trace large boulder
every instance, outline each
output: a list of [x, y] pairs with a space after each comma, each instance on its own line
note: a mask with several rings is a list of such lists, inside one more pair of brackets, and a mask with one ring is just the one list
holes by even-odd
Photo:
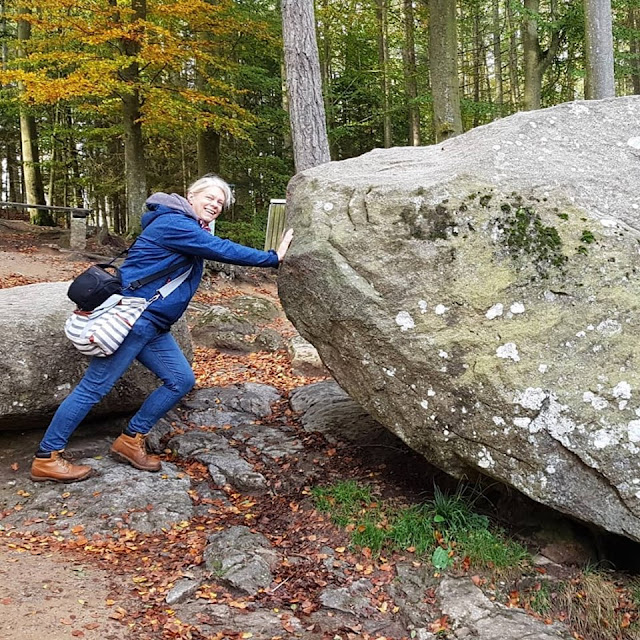
[[[2, 382], [0, 389], [0, 430], [44, 426], [59, 405], [82, 377], [89, 359], [76, 350], [64, 335], [63, 328], [65, 321], [75, 307], [67, 297], [68, 281], [30, 285], [0, 290], [0, 375]], [[93, 416], [132, 411], [139, 407], [147, 396], [160, 383], [155, 375], [136, 362], [114, 388], [93, 411]], [[193, 356], [186, 322], [180, 321], [174, 328], [174, 334], [188, 358]]]
[[516, 114], [432, 147], [377, 150], [355, 159], [325, 165], [299, 174], [289, 184], [288, 217], [297, 234], [280, 276], [279, 287], [285, 310], [302, 335], [313, 343], [340, 385], [375, 418], [436, 465], [456, 476], [485, 474], [513, 486], [535, 500], [616, 533], [640, 540], [640, 232], [640, 96], [599, 101], [569, 103], [550, 109]]

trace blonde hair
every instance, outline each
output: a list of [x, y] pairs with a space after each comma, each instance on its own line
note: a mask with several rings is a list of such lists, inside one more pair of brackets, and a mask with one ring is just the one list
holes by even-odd
[[221, 178], [215, 174], [206, 174], [197, 180], [188, 188], [187, 195], [192, 194], [194, 195], [210, 188], [216, 187], [221, 189], [224, 194], [224, 203], [223, 208], [227, 209], [234, 203], [235, 199], [233, 193], [229, 184]]

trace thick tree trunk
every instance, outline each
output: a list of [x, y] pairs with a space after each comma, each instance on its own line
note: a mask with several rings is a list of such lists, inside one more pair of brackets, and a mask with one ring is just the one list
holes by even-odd
[[[24, 193], [27, 204], [45, 204], [43, 181], [39, 161], [37, 129], [35, 118], [22, 103], [19, 109], [23, 177], [24, 181]], [[18, 20], [17, 34], [19, 54], [23, 55], [23, 43], [29, 39], [31, 32], [30, 23], [25, 20]], [[40, 211], [36, 209], [29, 209], [31, 223], [39, 225], [53, 225], [54, 221], [50, 213], [46, 211]], [[20, 8], [20, 13], [30, 13], [28, 8]], [[23, 86], [19, 82], [18, 90], [23, 92]]]
[[419, 108], [417, 102], [418, 95], [417, 78], [417, 70], [415, 46], [415, 26], [413, 4], [413, 0], [404, 0], [404, 28], [405, 38], [403, 50], [404, 69], [405, 79], [405, 89], [407, 102], [409, 141], [410, 146], [420, 146], [420, 117]]
[[523, 106], [524, 110], [532, 110], [539, 109], [541, 104], [541, 88], [542, 76], [540, 62], [540, 47], [538, 33], [538, 22], [539, 0], [523, 0], [526, 14], [523, 21], [522, 30], [524, 65], [524, 87]]
[[[560, 34], [559, 27], [555, 27], [552, 32], [549, 48], [544, 52], [541, 47], [538, 32], [539, 8], [540, 0], [524, 0], [525, 16], [522, 27], [522, 32], [524, 56], [524, 110], [533, 110], [541, 107], [542, 81], [544, 73], [550, 65], [558, 51], [560, 43]], [[556, 0], [551, 0], [550, 4], [551, 18], [555, 16]]]
[[383, 133], [383, 144], [386, 149], [392, 147], [392, 133], [390, 99], [389, 64], [388, 31], [388, 13], [387, 0], [376, 0], [376, 12], [378, 27], [378, 62], [380, 77], [381, 103], [382, 111]]
[[[40, 170], [36, 122], [35, 118], [26, 111], [22, 106], [20, 112], [21, 147], [22, 151], [22, 164], [24, 180], [24, 195], [28, 204], [45, 204], [44, 191], [41, 170]], [[32, 224], [40, 225], [53, 226], [54, 222], [50, 212], [36, 209], [29, 209]]]
[[430, 20], [429, 39], [431, 79], [433, 98], [434, 124], [436, 143], [462, 133], [462, 123], [460, 105], [457, 63], [456, 6], [455, 0], [430, 0]]
[[282, 0], [282, 12], [284, 51], [295, 167], [298, 172], [328, 162], [330, 158], [322, 91], [318, 50], [316, 39], [313, 0]]
[[612, 24], [611, 0], [584, 0], [585, 18], [586, 84], [586, 99], [601, 99], [615, 96], [614, 63]]
[[130, 235], [140, 231], [140, 222], [147, 196], [145, 154], [140, 117], [140, 104], [137, 89], [122, 97], [122, 107], [124, 134], [125, 178], [127, 201], [127, 230]]

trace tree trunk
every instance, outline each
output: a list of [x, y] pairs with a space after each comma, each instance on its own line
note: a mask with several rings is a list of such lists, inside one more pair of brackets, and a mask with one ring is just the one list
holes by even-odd
[[[44, 190], [40, 165], [36, 122], [35, 118], [27, 109], [25, 105], [21, 104], [19, 109], [23, 173], [24, 181], [24, 193], [27, 204], [45, 204]], [[25, 20], [18, 20], [17, 33], [19, 55], [24, 55], [23, 43], [29, 39], [31, 34], [30, 23]], [[54, 222], [53, 218], [49, 212], [35, 209], [29, 209], [30, 219], [33, 224], [53, 226]], [[19, 8], [20, 13], [31, 13], [28, 8]], [[22, 92], [24, 88], [20, 82], [17, 89]]]
[[282, 0], [282, 12], [284, 51], [295, 167], [297, 172], [328, 162], [330, 158], [322, 92], [319, 59], [315, 30], [313, 0]]
[[502, 54], [501, 31], [500, 8], [499, 0], [493, 0], [493, 48], [496, 101], [499, 107], [500, 115], [503, 115], [504, 96], [502, 70]]
[[[130, 236], [140, 231], [140, 221], [144, 208], [147, 195], [145, 153], [141, 122], [141, 102], [138, 88], [139, 74], [138, 62], [134, 60], [140, 51], [140, 43], [134, 40], [123, 40], [124, 54], [132, 59], [131, 64], [122, 72], [122, 76], [129, 86], [129, 91], [121, 97], [124, 134], [125, 178], [127, 202], [127, 231]], [[131, 0], [134, 20], [142, 20], [146, 18], [146, 0]]]
[[611, 0], [584, 0], [585, 18], [586, 85], [586, 99], [601, 99], [615, 96], [614, 63], [612, 24]]
[[[541, 0], [524, 0], [525, 16], [522, 24], [524, 59], [524, 110], [530, 110], [539, 109], [541, 105], [542, 85], [542, 79], [545, 71], [550, 65], [558, 51], [560, 43], [560, 32], [557, 26], [553, 29], [548, 50], [542, 51], [538, 34], [539, 6]], [[551, 17], [554, 18], [556, 0], [551, 0]]]
[[122, 97], [122, 108], [124, 132], [125, 179], [127, 202], [127, 230], [130, 235], [139, 232], [141, 219], [147, 195], [145, 153], [140, 120], [140, 104], [138, 91], [134, 90], [129, 94]]
[[[475, 105], [478, 106], [480, 102], [480, 93], [482, 69], [482, 44], [480, 30], [480, 8], [478, 0], [473, 1], [473, 67], [474, 71], [473, 76], [473, 97]], [[479, 115], [479, 111], [476, 107], [474, 111], [473, 124], [474, 129], [480, 124]]]
[[392, 133], [390, 99], [389, 64], [388, 31], [388, 15], [387, 0], [376, 0], [376, 12], [378, 27], [378, 62], [380, 77], [381, 103], [382, 109], [383, 135], [383, 144], [386, 149], [392, 146]]
[[634, 6], [628, 6], [627, 26], [630, 34], [630, 50], [631, 58], [630, 62], [631, 70], [631, 76], [633, 88], [633, 93], [637, 95], [640, 94], [640, 40], [638, 36], [638, 30], [639, 26], [638, 19], [638, 15]]
[[221, 156], [220, 151], [221, 137], [219, 133], [212, 128], [198, 131], [197, 144], [198, 177], [210, 173], [220, 174], [220, 162]]
[[509, 71], [511, 111], [516, 111], [520, 103], [520, 86], [518, 72], [519, 67], [518, 52], [518, 46], [515, 22], [511, 4], [511, 0], [505, 0], [505, 10], [507, 18], [507, 27], [509, 35]]
[[539, 0], [524, 0], [525, 14], [522, 27], [522, 32], [524, 63], [524, 93], [523, 106], [524, 110], [532, 110], [539, 109], [541, 104], [541, 87], [542, 77], [540, 63], [540, 49], [538, 33], [538, 22]]
[[404, 0], [404, 30], [405, 38], [403, 52], [406, 97], [407, 101], [409, 140], [409, 146], [420, 146], [420, 117], [419, 108], [417, 102], [418, 95], [417, 80], [417, 71], [415, 45], [415, 26], [413, 6], [413, 0]]
[[73, 133], [75, 129], [72, 112], [68, 110], [66, 111], [67, 145], [66, 143], [68, 157], [67, 164], [71, 177], [72, 191], [70, 199], [75, 207], [82, 207], [84, 203], [83, 190], [81, 184], [81, 177], [80, 164], [78, 160], [78, 150], [76, 146], [76, 141]]
[[429, 39], [431, 78], [433, 101], [435, 138], [437, 143], [462, 133], [462, 123], [460, 105], [457, 63], [456, 10], [456, 0], [430, 0], [430, 18]]

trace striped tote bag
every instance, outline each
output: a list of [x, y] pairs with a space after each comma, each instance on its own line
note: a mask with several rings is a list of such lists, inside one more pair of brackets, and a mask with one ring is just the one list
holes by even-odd
[[92, 312], [74, 311], [66, 321], [64, 330], [66, 335], [80, 352], [90, 356], [106, 357], [112, 355], [123, 342], [133, 325], [150, 303], [146, 298], [130, 297], [125, 297], [115, 293], [99, 307]]

